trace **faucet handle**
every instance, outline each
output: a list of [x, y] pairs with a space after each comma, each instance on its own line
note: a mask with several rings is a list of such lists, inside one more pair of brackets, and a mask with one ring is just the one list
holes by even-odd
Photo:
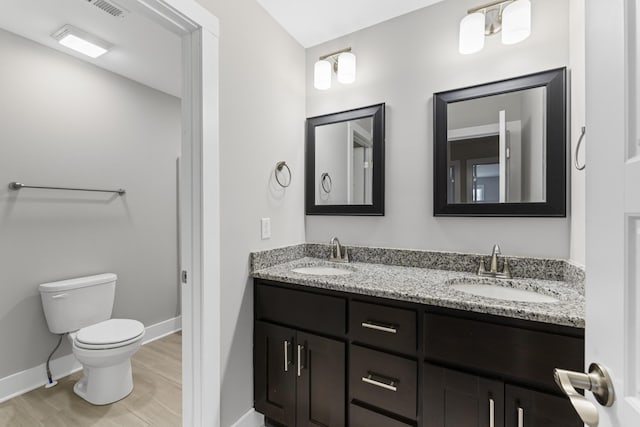
[[499, 246], [498, 244], [494, 244], [492, 251], [492, 255], [501, 255], [501, 251]]

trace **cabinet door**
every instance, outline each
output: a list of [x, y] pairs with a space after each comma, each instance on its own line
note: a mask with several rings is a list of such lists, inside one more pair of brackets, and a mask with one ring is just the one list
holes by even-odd
[[559, 397], [523, 388], [510, 385], [506, 385], [505, 399], [506, 413], [506, 427], [583, 427], [583, 424], [567, 398]]
[[290, 329], [263, 322], [255, 321], [254, 374], [254, 405], [256, 410], [271, 419], [289, 427], [295, 427], [295, 422], [296, 379], [294, 346], [295, 332]]
[[463, 373], [429, 364], [425, 364], [423, 392], [424, 400], [424, 427], [504, 427], [504, 385], [501, 381], [491, 380], [477, 376]]
[[330, 427], [345, 427], [346, 421], [345, 372], [346, 368], [345, 355], [345, 343], [309, 334], [298, 332], [297, 336], [296, 355], [299, 368], [296, 363], [296, 375], [299, 371], [297, 387], [297, 427], [317, 426]]

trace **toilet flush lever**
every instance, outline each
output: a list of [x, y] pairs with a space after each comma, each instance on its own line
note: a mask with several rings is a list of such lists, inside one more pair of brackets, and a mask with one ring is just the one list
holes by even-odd
[[65, 293], [61, 293], [63, 294], [57, 294], [52, 296], [52, 299], [59, 299], [64, 298], [68, 295]]

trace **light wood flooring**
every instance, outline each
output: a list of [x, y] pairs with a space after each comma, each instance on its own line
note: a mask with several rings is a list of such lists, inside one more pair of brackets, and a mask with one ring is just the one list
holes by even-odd
[[0, 426], [21, 427], [83, 427], [87, 426], [112, 427], [130, 427], [159, 426], [176, 427], [181, 425], [181, 333], [176, 333], [142, 346], [132, 359], [134, 390], [129, 396], [111, 405], [99, 406], [91, 405], [73, 393], [72, 386], [81, 376], [81, 371], [60, 380], [57, 386], [49, 389], [40, 388], [0, 404]]

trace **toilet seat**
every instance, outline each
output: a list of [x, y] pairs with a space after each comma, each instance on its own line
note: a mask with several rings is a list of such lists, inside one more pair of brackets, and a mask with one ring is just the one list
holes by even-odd
[[122, 347], [126, 346], [141, 339], [145, 331], [144, 326], [140, 321], [129, 319], [110, 319], [81, 329], [75, 334], [74, 341], [74, 345], [81, 349], [98, 350]]

